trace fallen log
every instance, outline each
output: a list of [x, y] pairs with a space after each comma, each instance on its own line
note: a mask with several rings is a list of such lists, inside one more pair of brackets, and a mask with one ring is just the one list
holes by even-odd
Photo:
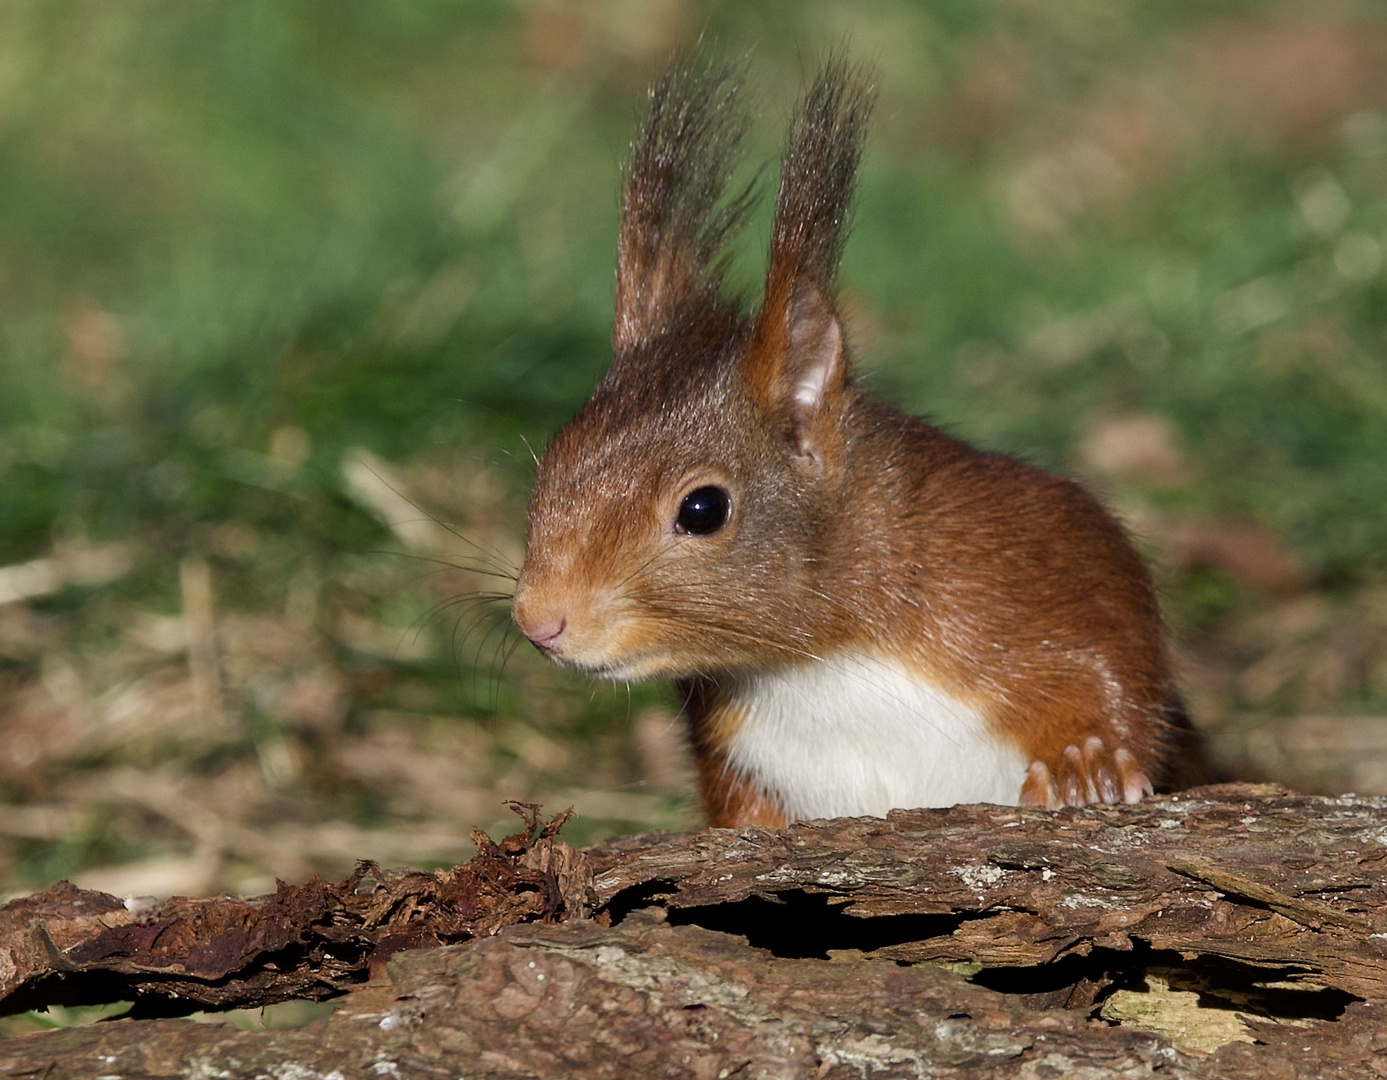
[[268, 1065], [291, 1061], [303, 1076], [778, 1076], [1387, 1076], [1387, 800], [1298, 796], [1275, 788], [1228, 785], [1122, 806], [1050, 812], [989, 806], [895, 812], [890, 817], [626, 838], [576, 852], [529, 810], [523, 832], [449, 872], [386, 875], [369, 866], [339, 885], [285, 886], [260, 901], [177, 900], [140, 914], [115, 899], [60, 888], [0, 908], [0, 1011], [35, 1007], [42, 1001], [134, 1000], [140, 1016], [334, 994], [359, 985], [327, 1022], [300, 1032], [245, 1032], [165, 1020], [123, 1020], [0, 1043], [0, 1075], [91, 1076], [74, 1062], [105, 1061], [99, 1072], [126, 1077], [191, 1075], [196, 1061], [226, 1077], [277, 1075]]

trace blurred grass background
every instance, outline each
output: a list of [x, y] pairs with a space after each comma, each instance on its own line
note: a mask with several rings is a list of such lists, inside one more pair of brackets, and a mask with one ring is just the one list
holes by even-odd
[[[693, 0], [199, 0], [7, 0], [0, 8], [0, 895], [27, 892], [64, 877], [122, 894], [260, 892], [281, 878], [343, 874], [359, 856], [426, 866], [467, 857], [469, 826], [506, 827], [505, 798], [578, 806], [572, 839], [696, 823], [671, 697], [660, 687], [615, 688], [563, 677], [505, 634], [505, 605], [465, 599], [499, 589], [479, 563], [519, 563], [530, 456], [583, 400], [607, 363], [618, 174], [648, 86], [673, 49], [705, 32], [733, 54], [751, 50], [754, 95], [764, 104], [751, 157], [772, 159], [805, 65], [837, 43], [876, 66], [881, 94], [843, 276], [860, 369], [882, 392], [969, 438], [1091, 480], [1140, 535], [1166, 587], [1192, 707], [1230, 769], [1326, 790], [1387, 790], [1387, 192], [1387, 15], [1375, 2], [767, 0], [738, 4]], [[766, 238], [765, 216], [742, 243], [733, 277], [754, 286]]]

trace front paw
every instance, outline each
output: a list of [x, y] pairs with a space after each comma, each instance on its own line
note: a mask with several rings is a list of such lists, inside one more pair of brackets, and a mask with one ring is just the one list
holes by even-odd
[[1130, 751], [1121, 746], [1110, 754], [1100, 737], [1093, 736], [1085, 740], [1081, 748], [1075, 745], [1067, 746], [1053, 771], [1044, 761], [1036, 760], [1029, 766], [1019, 800], [1020, 805], [1043, 806], [1054, 809], [1064, 806], [1078, 807], [1090, 804], [1137, 803], [1144, 796], [1154, 794], [1151, 782]]

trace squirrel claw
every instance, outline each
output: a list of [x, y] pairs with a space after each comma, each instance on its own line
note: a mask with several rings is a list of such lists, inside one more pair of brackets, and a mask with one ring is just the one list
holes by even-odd
[[1137, 803], [1145, 796], [1153, 795], [1154, 791], [1152, 783], [1146, 774], [1139, 768], [1133, 755], [1124, 748], [1119, 748], [1114, 755], [1114, 761], [1117, 766], [1122, 782], [1123, 800], [1129, 804]]
[[1059, 805], [1058, 790], [1045, 763], [1037, 760], [1031, 763], [1018, 801], [1020, 805], [1058, 809]]
[[1071, 744], [1064, 749], [1057, 774], [1044, 761], [1036, 760], [1029, 765], [1018, 802], [1022, 806], [1044, 806], [1051, 809], [1100, 804], [1136, 803], [1154, 793], [1152, 783], [1131, 752], [1122, 746], [1109, 755], [1101, 738], [1092, 735], [1080, 746]]

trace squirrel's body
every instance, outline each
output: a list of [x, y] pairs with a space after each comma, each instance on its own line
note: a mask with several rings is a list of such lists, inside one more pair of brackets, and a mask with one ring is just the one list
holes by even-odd
[[705, 808], [712, 824], [764, 823], [970, 801], [1049, 803], [1136, 800], [1162, 766], [1168, 733], [1183, 716], [1170, 674], [1160, 611], [1149, 575], [1121, 528], [1083, 488], [1007, 457], [978, 450], [863, 394], [851, 379], [832, 287], [867, 109], [867, 91], [838, 66], [819, 77], [795, 121], [784, 166], [764, 302], [750, 319], [719, 294], [717, 252], [745, 208], [745, 197], [715, 211], [739, 130], [728, 73], [675, 67], [657, 89], [635, 155], [622, 212], [614, 363], [585, 407], [544, 452], [531, 505], [526, 559], [512, 612], [520, 629], [555, 660], [610, 678], [672, 677], [684, 695]]
[[[1160, 758], [1167, 714], [1173, 722], [1181, 710], [1165, 665], [1161, 616], [1149, 575], [1119, 526], [1083, 488], [1002, 455], [981, 452], [850, 388], [843, 504], [820, 522], [814, 560], [804, 563], [797, 605], [812, 628], [799, 647], [815, 658], [689, 688], [688, 710], [703, 772], [742, 777], [758, 800], [794, 819], [981, 801], [1016, 803], [1028, 762], [1043, 759], [1057, 741], [1080, 747], [1090, 735], [1118, 741], [1143, 762]], [[704, 798], [714, 823], [746, 818], [734, 788], [721, 804]], [[1093, 557], [1075, 561], [1055, 536], [1083, 544]], [[834, 567], [831, 580], [820, 580], [821, 567]], [[846, 797], [856, 776], [859, 798]]]

